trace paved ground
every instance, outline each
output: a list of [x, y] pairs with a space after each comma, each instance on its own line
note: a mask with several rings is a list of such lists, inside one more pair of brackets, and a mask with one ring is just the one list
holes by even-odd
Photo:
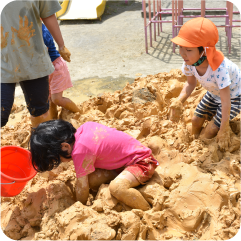
[[[153, 47], [149, 48], [149, 54], [145, 53], [144, 30], [144, 21], [142, 17], [142, 1], [130, 1], [126, 5], [124, 1], [107, 1], [106, 8], [101, 21], [97, 20], [91, 21], [84, 20], [68, 21], [60, 21], [60, 28], [67, 47], [71, 52], [71, 63], [68, 64], [72, 80], [74, 83], [74, 88], [68, 93], [75, 92], [83, 97], [77, 100], [82, 101], [91, 96], [99, 94], [105, 91], [112, 91], [123, 88], [126, 82], [131, 82], [140, 74], [144, 76], [161, 72], [168, 72], [174, 68], [180, 68], [182, 64], [182, 59], [178, 53], [178, 48], [174, 54], [172, 51], [172, 44], [170, 40], [172, 37], [172, 31], [171, 24], [167, 23], [163, 25], [163, 30], [153, 43]], [[220, 39], [217, 46], [226, 56], [241, 67], [240, 60], [240, 28], [234, 28], [233, 33], [231, 54], [228, 54], [227, 43], [224, 28], [219, 28]], [[206, 7], [226, 7], [226, 1], [214, 1], [206, 0]], [[189, 1], [184, 1], [184, 8], [191, 7], [200, 7], [200, 0], [191, 0]], [[171, 8], [171, 0], [162, 0], [162, 8]], [[220, 25], [225, 23], [224, 18], [214, 18], [214, 23]], [[21, 92], [18, 87], [16, 94], [21, 96]], [[240, 18], [240, 15], [236, 15], [235, 18]]]

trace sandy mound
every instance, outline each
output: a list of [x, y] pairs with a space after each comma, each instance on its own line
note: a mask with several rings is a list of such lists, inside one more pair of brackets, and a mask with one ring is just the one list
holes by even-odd
[[[76, 178], [73, 163], [63, 163], [55, 170], [42, 174], [38, 174], [27, 184], [22, 193], [15, 197], [9, 198], [1, 198], [1, 225], [5, 234], [12, 239], [19, 239], [76, 240], [80, 239], [93, 240], [108, 240], [115, 239], [119, 240], [172, 239], [229, 239], [237, 233], [240, 225], [240, 123], [240, 116], [236, 117], [231, 124], [232, 131], [231, 146], [228, 152], [221, 152], [216, 142], [216, 138], [209, 140], [193, 140], [189, 132], [191, 119], [194, 109], [205, 93], [204, 89], [199, 85], [185, 104], [185, 110], [182, 120], [178, 123], [169, 122], [168, 111], [170, 99], [179, 95], [186, 79], [180, 70], [173, 70], [169, 73], [162, 73], [141, 78], [137, 78], [132, 85], [127, 84], [125, 88], [112, 94], [106, 93], [99, 97], [95, 97], [81, 104], [82, 113], [75, 114], [59, 109], [59, 117], [69, 121], [76, 127], [88, 121], [95, 121], [128, 133], [150, 147], [160, 164], [151, 180], [145, 185], [137, 188], [152, 207], [152, 210], [144, 212], [140, 210], [131, 208], [117, 201], [109, 192], [108, 184], [104, 184], [99, 188], [98, 193], [91, 192], [86, 206], [75, 201], [74, 186]], [[28, 112], [20, 107], [14, 106], [13, 115], [17, 114], [21, 109], [22, 121], [13, 126], [6, 126], [1, 131], [1, 145], [17, 145], [27, 148], [30, 132], [30, 122]]]

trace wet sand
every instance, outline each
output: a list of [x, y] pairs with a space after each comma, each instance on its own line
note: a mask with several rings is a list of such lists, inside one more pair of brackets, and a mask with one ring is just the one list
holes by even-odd
[[[72, 52], [71, 63], [67, 63], [69, 68], [74, 87], [64, 92], [64, 96], [71, 98], [83, 111], [79, 114], [73, 114], [58, 107], [59, 117], [71, 122], [76, 128], [87, 121], [95, 121], [128, 133], [152, 149], [154, 155], [160, 163], [152, 179], [145, 185], [137, 188], [152, 207], [151, 211], [133, 209], [116, 200], [109, 192], [108, 184], [102, 184], [97, 193], [91, 191], [87, 205], [76, 202], [74, 185], [76, 180], [73, 163], [61, 164], [56, 170], [36, 175], [18, 196], [9, 198], [1, 198], [1, 227], [6, 236], [16, 240], [75, 240], [79, 239], [94, 240], [168, 240], [192, 240], [196, 239], [209, 240], [226, 240], [234, 237], [240, 227], [240, 115], [231, 122], [232, 142], [229, 150], [222, 153], [216, 142], [216, 137], [210, 140], [193, 139], [189, 132], [191, 119], [194, 109], [206, 92], [199, 85], [185, 104], [185, 111], [181, 121], [175, 124], [169, 120], [168, 109], [171, 99], [178, 95], [186, 79], [179, 70], [183, 61], [177, 51], [173, 54], [171, 45], [172, 32], [169, 24], [163, 24], [163, 31], [153, 43], [153, 47], [149, 47], [149, 54], [145, 54], [145, 47], [141, 1], [129, 1], [128, 6], [122, 2], [108, 2], [101, 21], [61, 21], [60, 27], [68, 49]], [[16, 91], [15, 104], [7, 126], [1, 130], [1, 145], [16, 145], [27, 149], [31, 128], [28, 111], [22, 94], [18, 87]], [[228, 53], [227, 40], [224, 28], [219, 28], [219, 41], [217, 46], [226, 56], [240, 67], [240, 28], [233, 28], [231, 54]], [[208, 7], [225, 7], [225, 1], [206, 1]], [[195, 1], [187, 1], [185, 7], [197, 7]], [[170, 7], [171, 0], [162, 0], [163, 7]], [[224, 24], [223, 19], [214, 18], [215, 24]]]
[[[144, 77], [137, 77], [132, 84], [127, 84], [123, 89], [107, 93], [107, 88], [100, 79], [89, 79], [78, 83], [75, 88], [85, 86], [86, 81], [95, 81], [96, 87], [86, 89], [92, 97], [78, 105], [82, 113], [75, 114], [63, 109], [59, 108], [59, 117], [70, 122], [77, 128], [82, 124], [88, 121], [98, 122], [125, 132], [136, 138], [145, 145], [151, 148], [155, 157], [160, 163], [150, 181], [145, 185], [136, 187], [153, 209], [144, 212], [138, 209], [132, 209], [115, 199], [109, 192], [108, 184], [104, 184], [99, 188], [98, 193], [91, 191], [87, 205], [76, 202], [74, 185], [76, 180], [73, 163], [62, 163], [58, 168], [43, 174], [37, 174], [25, 187], [19, 195], [9, 198], [1, 198], [1, 227], [5, 234], [12, 239], [33, 240], [55, 240], [59, 239], [76, 240], [82, 239], [93, 240], [152, 240], [183, 239], [187, 240], [200, 239], [205, 240], [230, 239], [237, 233], [240, 227], [240, 115], [231, 122], [231, 145], [228, 151], [222, 152], [216, 142], [216, 137], [210, 140], [193, 139], [189, 132], [193, 111], [206, 91], [201, 86], [197, 86], [191, 96], [186, 102], [183, 117], [177, 124], [169, 120], [168, 107], [172, 98], [177, 97], [186, 79], [180, 70], [173, 70], [169, 73], [165, 72]], [[1, 130], [1, 145], [16, 145], [27, 148], [31, 126], [28, 111], [17, 104], [12, 115], [18, 116], [22, 121], [9, 124]], [[74, 98], [83, 98], [73, 90], [65, 93]]]

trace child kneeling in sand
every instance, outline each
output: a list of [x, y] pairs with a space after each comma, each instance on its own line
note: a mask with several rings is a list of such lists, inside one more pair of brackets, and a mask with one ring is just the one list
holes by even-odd
[[76, 199], [86, 205], [89, 194], [89, 188], [96, 189], [102, 184], [111, 182], [109, 188], [112, 195], [130, 207], [137, 209], [147, 210], [151, 208], [139, 191], [133, 188], [148, 181], [152, 176], [156, 168], [159, 163], [153, 158], [151, 149], [147, 148], [138, 141], [129, 135], [125, 133], [98, 123], [92, 122], [87, 122], [82, 125], [76, 130], [69, 122], [62, 120], [51, 120], [40, 124], [33, 132], [30, 141], [30, 149], [32, 156], [32, 163], [35, 169], [40, 172], [49, 171], [56, 167], [62, 162], [67, 162], [73, 159], [77, 178], [76, 187]]
[[[170, 120], [178, 121], [182, 112], [182, 108], [183, 104], [193, 91], [198, 80], [207, 91], [205, 95], [196, 108], [192, 121], [192, 133], [195, 138], [202, 137], [200, 138], [210, 139], [216, 136], [220, 149], [228, 150], [230, 145], [230, 135], [229, 120], [231, 120], [239, 114], [241, 110], [241, 73], [237, 65], [225, 57], [221, 51], [216, 50], [215, 45], [218, 41], [219, 36], [217, 28], [212, 21], [205, 18], [200, 17], [188, 21], [182, 26], [177, 37], [170, 40], [179, 46], [179, 51], [181, 56], [184, 60], [182, 71], [187, 77], [187, 81], [183, 89], [178, 97], [172, 100], [170, 107]], [[204, 129], [203, 126], [205, 119], [210, 121]]]

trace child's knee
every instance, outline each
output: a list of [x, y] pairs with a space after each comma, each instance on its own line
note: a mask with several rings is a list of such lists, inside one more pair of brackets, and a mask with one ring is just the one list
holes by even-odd
[[219, 127], [215, 124], [213, 118], [203, 130], [201, 133], [201, 136], [205, 138], [210, 139], [214, 137], [215, 137], [219, 130]]
[[194, 115], [192, 118], [192, 125], [196, 127], [202, 126], [203, 122], [203, 118], [198, 117]]
[[57, 106], [61, 105], [61, 98], [52, 98], [52, 102], [56, 105], [59, 105]]
[[128, 185], [128, 180], [120, 179], [117, 178], [110, 182], [109, 189], [111, 194], [115, 197], [120, 200], [124, 195], [125, 197], [125, 191], [129, 188]]
[[218, 132], [219, 131], [219, 127], [215, 124], [213, 120], [209, 123], [208, 128], [205, 129], [212, 135], [215, 136]]

